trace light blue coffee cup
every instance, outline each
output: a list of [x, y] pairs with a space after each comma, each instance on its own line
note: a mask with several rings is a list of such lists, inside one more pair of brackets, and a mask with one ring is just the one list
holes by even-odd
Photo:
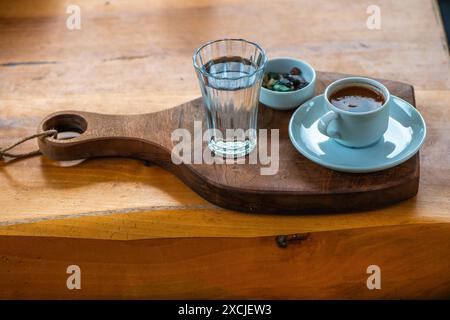
[[[389, 121], [389, 107], [391, 103], [390, 93], [386, 87], [379, 82], [372, 79], [361, 77], [351, 77], [338, 80], [332, 83], [325, 89], [324, 96], [324, 102], [326, 107], [329, 111], [319, 119], [318, 128], [321, 133], [333, 139], [344, 146], [358, 148], [369, 146], [377, 142], [387, 130]], [[332, 94], [338, 90], [352, 85], [365, 86], [381, 93], [384, 97], [384, 104], [377, 109], [365, 112], [355, 112], [343, 110], [338, 108], [331, 103], [329, 99]]]

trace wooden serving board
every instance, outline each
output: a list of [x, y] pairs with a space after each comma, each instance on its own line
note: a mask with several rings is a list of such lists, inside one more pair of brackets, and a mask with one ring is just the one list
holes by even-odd
[[[60, 131], [76, 131], [83, 134], [75, 138], [67, 140], [59, 140], [52, 138], [40, 138], [39, 145], [44, 155], [55, 160], [71, 160], [95, 157], [129, 157], [151, 161], [170, 171], [205, 199], [219, 206], [240, 211], [267, 213], [319, 213], [366, 210], [388, 205], [414, 196], [418, 192], [419, 176], [419, 158], [418, 154], [399, 166], [375, 173], [356, 174], [337, 172], [322, 167], [312, 162], [297, 152], [291, 143], [288, 134], [288, 123], [293, 111], [276, 111], [260, 105], [258, 128], [279, 129], [280, 148], [279, 169], [275, 175], [261, 175], [260, 169], [268, 164], [250, 164], [247, 157], [245, 164], [174, 164], [171, 159], [171, 152], [174, 145], [171, 138], [172, 132], [178, 128], [185, 128], [194, 136], [194, 121], [203, 121], [204, 113], [202, 99], [198, 98], [176, 107], [159, 112], [140, 115], [107, 115], [87, 112], [67, 111], [51, 114], [42, 121], [38, 131], [53, 129]], [[380, 80], [395, 95], [415, 105], [413, 86], [407, 84], [388, 80]], [[330, 82], [345, 76], [341, 74], [319, 72], [316, 93], [321, 93]], [[208, 147], [203, 143], [203, 150]]]

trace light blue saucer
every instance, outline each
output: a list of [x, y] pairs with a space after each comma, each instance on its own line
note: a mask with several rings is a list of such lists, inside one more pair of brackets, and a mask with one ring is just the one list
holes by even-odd
[[338, 171], [359, 173], [366, 172], [372, 172], [387, 169], [403, 163], [417, 153], [424, 141], [426, 134], [426, 125], [420, 113], [409, 103], [395, 96], [391, 96], [390, 116], [388, 128], [381, 140], [371, 146], [363, 148], [351, 148], [345, 147], [319, 132], [317, 125], [319, 118], [328, 111], [325, 106], [323, 95], [319, 95], [306, 102], [293, 113], [289, 123], [289, 134], [291, 141], [297, 150], [307, 158], [320, 165]]

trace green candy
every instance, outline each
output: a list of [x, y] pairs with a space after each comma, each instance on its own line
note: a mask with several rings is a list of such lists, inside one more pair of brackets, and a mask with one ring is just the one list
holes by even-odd
[[273, 88], [273, 90], [281, 92], [285, 92], [292, 91], [292, 89], [284, 85], [277, 83], [275, 84], [274, 84], [272, 88]]

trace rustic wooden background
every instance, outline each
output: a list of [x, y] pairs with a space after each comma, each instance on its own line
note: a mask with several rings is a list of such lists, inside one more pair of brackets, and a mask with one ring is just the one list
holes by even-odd
[[[30, 1], [0, 1], [0, 145], [4, 146], [27, 134], [34, 133], [40, 120], [51, 112], [69, 109], [119, 114], [143, 113], [170, 108], [200, 95], [191, 60], [194, 49], [206, 41], [226, 37], [241, 37], [261, 43], [269, 56], [292, 56], [307, 60], [318, 70], [346, 73], [403, 81], [415, 85], [417, 105], [428, 125], [428, 138], [421, 152], [421, 182], [417, 197], [382, 210], [353, 214], [285, 216], [236, 213], [216, 207], [199, 197], [172, 175], [155, 166], [144, 166], [142, 162], [124, 159], [97, 159], [70, 166], [40, 157], [0, 165], [0, 298], [70, 298], [83, 297], [150, 298], [199, 297], [214, 298], [247, 297], [297, 298], [450, 297], [450, 71], [449, 54], [436, 2], [432, 0], [390, 1], [222, 1], [101, 1], [91, 0], [61, 1], [52, 0]], [[65, 267], [73, 262], [83, 269], [83, 290], [68, 291], [65, 285]], [[365, 285], [366, 265], [379, 263], [383, 271], [383, 290], [368, 291]], [[68, 30], [66, 8], [71, 3], [81, 7], [81, 30]], [[372, 4], [381, 6], [381, 30], [368, 30], [366, 7]], [[283, 249], [276, 247], [274, 236], [294, 233], [307, 234], [307, 238]], [[37, 147], [30, 142], [20, 150], [28, 151]]]

